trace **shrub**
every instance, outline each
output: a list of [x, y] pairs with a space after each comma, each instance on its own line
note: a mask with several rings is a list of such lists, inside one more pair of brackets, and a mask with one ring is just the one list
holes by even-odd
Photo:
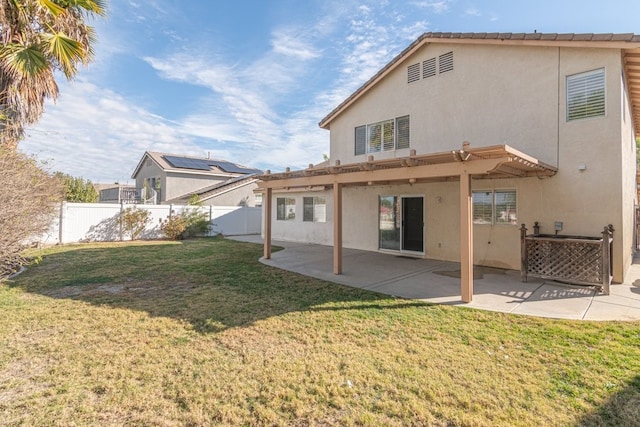
[[120, 219], [123, 231], [126, 234], [133, 240], [138, 239], [147, 226], [151, 222], [150, 212], [147, 210], [134, 207], [127, 207], [120, 215]]
[[209, 231], [211, 226], [208, 213], [206, 212], [202, 212], [198, 209], [185, 209], [182, 213], [173, 215], [161, 224], [161, 229], [170, 240], [175, 240], [198, 236], [206, 235]]
[[178, 240], [183, 238], [183, 234], [186, 229], [186, 225], [184, 220], [181, 215], [173, 215], [161, 224], [161, 229], [169, 239], [174, 240]]
[[58, 180], [46, 171], [43, 164], [38, 162], [35, 158], [18, 152], [0, 147], [0, 277], [18, 270], [25, 261], [20, 254], [31, 238], [37, 237], [46, 231], [51, 225], [56, 208], [62, 199], [62, 190]]

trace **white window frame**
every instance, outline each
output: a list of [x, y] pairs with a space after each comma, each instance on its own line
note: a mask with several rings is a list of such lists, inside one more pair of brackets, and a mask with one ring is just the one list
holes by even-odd
[[[295, 220], [296, 208], [296, 199], [291, 197], [276, 197], [276, 220], [280, 221], [284, 221]], [[282, 212], [280, 206], [284, 206], [283, 210]]]
[[[517, 225], [518, 211], [518, 204], [517, 189], [480, 189], [472, 191], [473, 217], [473, 223], [476, 225]], [[478, 202], [476, 199], [476, 195], [491, 196], [489, 201], [484, 200], [483, 203], [490, 203], [491, 208], [490, 217], [490, 221], [487, 221], [488, 212], [484, 214], [482, 218], [478, 218], [483, 222], [478, 222], [476, 215], [476, 206]], [[497, 194], [513, 193], [515, 202], [513, 209], [507, 209], [506, 211], [498, 212], [498, 206], [504, 203], [497, 203]]]
[[[355, 127], [355, 138], [354, 151], [355, 155], [376, 153], [393, 151], [410, 147], [410, 115], [406, 115], [361, 126]], [[398, 148], [399, 138], [399, 120], [406, 120], [408, 121], [407, 137], [408, 143], [406, 147]], [[361, 139], [363, 127], [364, 129], [364, 153], [360, 153], [358, 149], [362, 143]], [[390, 129], [391, 135], [388, 134]]]
[[[605, 67], [593, 70], [574, 74], [566, 76], [566, 121], [569, 122], [591, 118], [602, 117], [606, 117], [607, 111], [606, 72]], [[594, 112], [589, 112], [589, 106], [588, 97], [598, 90], [602, 90], [602, 107]], [[597, 82], [597, 86], [594, 86], [593, 82], [589, 82], [588, 79], [598, 75], [603, 81]], [[579, 97], [585, 98], [580, 102], [573, 100]], [[581, 90], [580, 85], [586, 86]], [[574, 103], [578, 104], [575, 107]]]
[[[323, 196], [303, 196], [303, 222], [326, 222], [326, 198]], [[309, 218], [307, 210], [309, 206], [309, 202], [310, 200], [311, 212], [311, 217]]]

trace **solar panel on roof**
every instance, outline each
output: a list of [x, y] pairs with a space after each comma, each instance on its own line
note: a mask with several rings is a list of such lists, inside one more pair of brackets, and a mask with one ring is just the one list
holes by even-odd
[[195, 159], [182, 157], [172, 156], [164, 156], [164, 159], [168, 162], [173, 166], [177, 168], [181, 168], [201, 170], [210, 170], [209, 160], [203, 159]]
[[208, 171], [211, 170], [211, 166], [215, 166], [224, 171], [230, 173], [236, 173], [247, 174], [260, 173], [261, 171], [256, 169], [241, 167], [233, 163], [219, 160], [198, 159], [174, 156], [163, 156], [166, 161], [174, 167], [179, 168], [191, 169]]

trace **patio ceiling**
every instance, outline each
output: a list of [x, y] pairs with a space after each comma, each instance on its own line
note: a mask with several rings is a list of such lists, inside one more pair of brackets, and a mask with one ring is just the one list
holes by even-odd
[[261, 188], [303, 188], [338, 183], [344, 185], [361, 185], [432, 182], [458, 180], [463, 168], [476, 179], [489, 178], [505, 178], [555, 175], [557, 169], [517, 150], [507, 145], [502, 145], [474, 148], [465, 143], [463, 149], [422, 155], [416, 155], [414, 149], [410, 156], [376, 160], [370, 155], [367, 161], [342, 165], [338, 160], [333, 165], [311, 166], [306, 169], [271, 174], [269, 170], [259, 177]]

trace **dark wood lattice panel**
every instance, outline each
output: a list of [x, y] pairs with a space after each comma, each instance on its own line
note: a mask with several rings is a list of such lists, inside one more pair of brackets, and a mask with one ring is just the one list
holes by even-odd
[[602, 284], [602, 252], [601, 241], [585, 241], [581, 242], [571, 241], [533, 240], [527, 239], [527, 273], [543, 277], [578, 283], [585, 283]]

